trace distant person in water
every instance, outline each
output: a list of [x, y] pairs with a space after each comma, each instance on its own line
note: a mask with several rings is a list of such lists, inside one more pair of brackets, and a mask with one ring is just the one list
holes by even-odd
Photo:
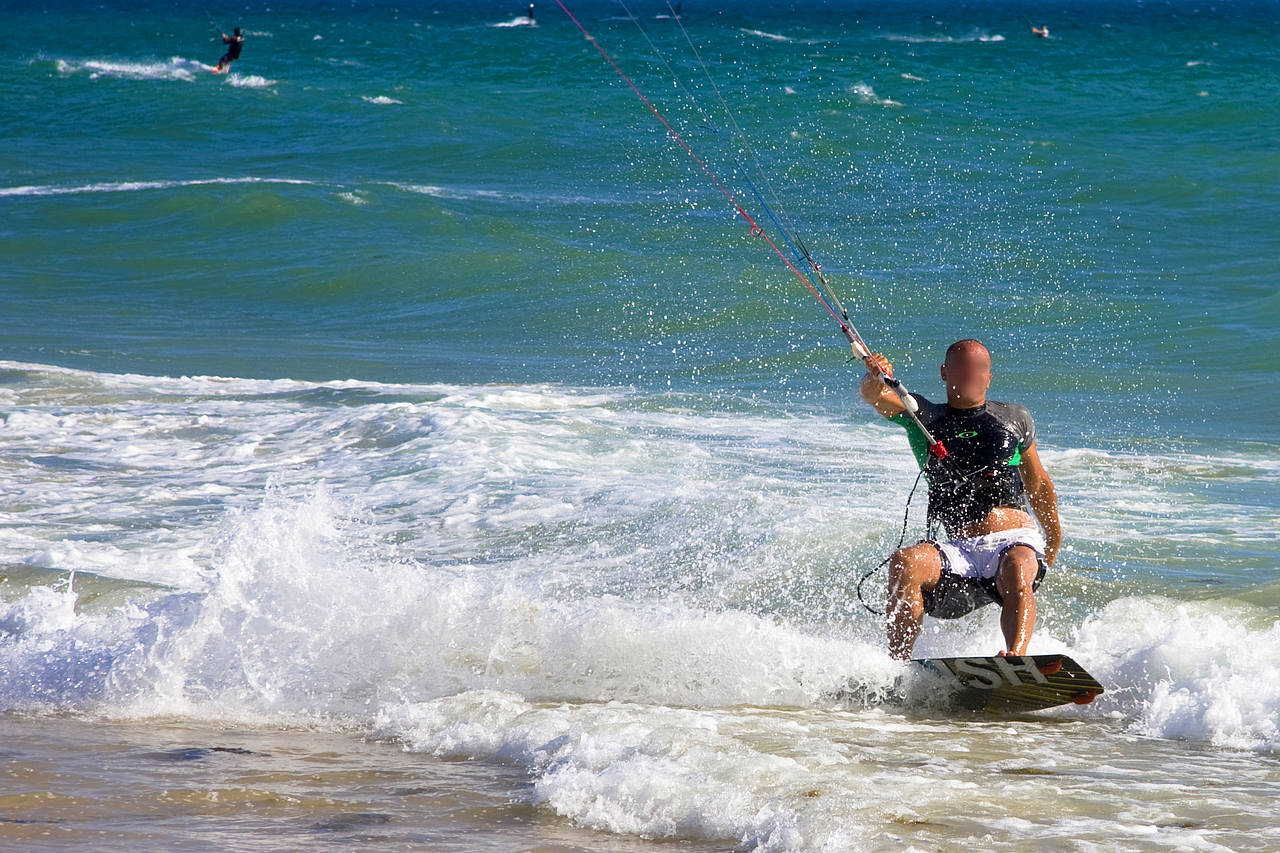
[[232, 62], [240, 58], [244, 40], [240, 27], [235, 27], [231, 37], [222, 32], [221, 36], [224, 44], [228, 45], [227, 51], [220, 59], [217, 65], [212, 71], [216, 74], [223, 74], [227, 73]]
[[527, 16], [530, 21], [534, 20], [534, 4], [530, 2], [527, 12]]
[[1049, 31], [1047, 26], [1038, 27], [1032, 26], [1032, 32], [1036, 37], [1047, 38], [1049, 35]]

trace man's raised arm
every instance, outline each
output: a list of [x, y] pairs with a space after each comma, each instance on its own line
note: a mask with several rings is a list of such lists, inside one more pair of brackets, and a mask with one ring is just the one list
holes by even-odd
[[867, 357], [864, 361], [867, 365], [867, 371], [860, 384], [860, 396], [880, 414], [887, 418], [902, 413], [905, 409], [895, 392], [885, 385], [877, 373], [881, 372], [892, 377], [892, 366], [888, 360], [878, 353]]

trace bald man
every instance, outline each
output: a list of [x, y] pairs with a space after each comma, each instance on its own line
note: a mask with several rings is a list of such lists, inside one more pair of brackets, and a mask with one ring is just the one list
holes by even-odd
[[[1034, 421], [1024, 406], [986, 399], [992, 378], [990, 353], [978, 340], [964, 339], [949, 346], [940, 370], [948, 400], [942, 406], [913, 393], [921, 422], [949, 451], [942, 461], [928, 454], [927, 441], [906, 413], [901, 400], [879, 378], [874, 367], [892, 377], [892, 366], [880, 353], [867, 357], [868, 370], [859, 387], [862, 398], [884, 417], [907, 428], [909, 441], [928, 482], [930, 531], [939, 523], [948, 538], [937, 541], [928, 540], [896, 550], [889, 560], [887, 631], [890, 655], [908, 660], [921, 630], [924, 615], [953, 620], [993, 602], [1002, 605], [1001, 624], [1005, 645], [999, 655], [1025, 655], [1036, 620], [1035, 592], [1048, 567], [1054, 563], [1061, 541], [1055, 489], [1037, 454]], [[1028, 502], [1044, 532], [1026, 510]]]

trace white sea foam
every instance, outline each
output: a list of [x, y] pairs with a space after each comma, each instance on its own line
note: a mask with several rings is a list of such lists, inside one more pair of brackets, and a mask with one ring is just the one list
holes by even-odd
[[192, 81], [212, 70], [210, 66], [178, 56], [174, 56], [166, 61], [136, 61], [116, 59], [55, 59], [55, 67], [59, 73], [65, 75], [87, 73], [91, 80], [103, 77], [129, 79], [146, 79]]
[[120, 192], [129, 192], [209, 185], [262, 184], [315, 185], [314, 181], [285, 178], [255, 177], [226, 177], [204, 179], [148, 181], [120, 181], [73, 185], [35, 185], [0, 188], [0, 197], [11, 196], [52, 196]]
[[[654, 837], [720, 839], [753, 851], [886, 849], [907, 841], [904, 837], [878, 834], [885, 821], [912, 825], [911, 840], [932, 849], [946, 843], [927, 834], [930, 821], [984, 837], [984, 849], [1017, 850], [1052, 839], [1104, 847], [1126, 838], [1212, 850], [1220, 832], [1183, 810], [1176, 824], [1164, 815], [1185, 788], [1184, 772], [1165, 774], [1135, 766], [1178, 754], [1148, 740], [1129, 756], [1097, 738], [1101, 724], [1048, 731], [1022, 721], [966, 721], [963, 735], [943, 721], [889, 715], [877, 710], [834, 711], [749, 708], [675, 708], [620, 702], [602, 704], [536, 703], [510, 691], [474, 690], [427, 702], [386, 705], [377, 715], [375, 733], [404, 742], [407, 748], [455, 759], [485, 758], [517, 763], [535, 778], [535, 800], [584, 825], [603, 830]], [[1266, 773], [1249, 760], [1215, 755], [1193, 768], [1200, 784], [1227, 785], [1242, 768]], [[1269, 815], [1278, 812], [1267, 800], [1263, 783], [1254, 802]]]
[[[294, 497], [277, 488], [260, 505], [229, 516], [205, 592], [172, 594], [111, 610], [72, 607], [72, 593], [43, 585], [0, 607], [0, 627], [10, 638], [0, 649], [0, 694], [8, 708], [72, 708], [135, 716], [183, 714], [225, 722], [336, 718], [435, 756], [516, 763], [534, 779], [534, 800], [586, 827], [651, 837], [719, 839], [754, 851], [856, 849], [862, 829], [893, 821], [925, 823], [943, 813], [984, 815], [996, 849], [1014, 849], [1036, 837], [1101, 839], [1160, 833], [1156, 818], [1076, 819], [1080, 806], [1045, 822], [1024, 819], [1043, 797], [1069, 798], [1097, 815], [1161, 803], [1185, 785], [1184, 775], [1144, 771], [1140, 792], [1128, 774], [1112, 752], [1131, 740], [1106, 741], [1104, 721], [1119, 713], [1134, 734], [1192, 738], [1274, 751], [1276, 628], [1250, 628], [1157, 601], [1121, 599], [1084, 626], [1071, 644], [1077, 657], [1104, 679], [1110, 690], [1090, 708], [1058, 714], [1096, 717], [1090, 728], [1041, 727], [1029, 722], [918, 720], [878, 707], [831, 709], [821, 694], [851, 680], [869, 689], [887, 685], [903, 671], [874, 644], [822, 635], [769, 618], [610, 595], [570, 596], [477, 564], [430, 567], [396, 558], [366, 513], [353, 513], [325, 489]], [[1203, 783], [1228, 784], [1233, 763], [1222, 757], [1197, 772]], [[1040, 768], [1037, 775], [999, 776], [1001, 769]], [[1160, 746], [1147, 741], [1142, 761], [1158, 761]], [[1220, 644], [1208, 651], [1206, 629]]]
[[384, 105], [394, 105], [403, 104], [403, 101], [382, 95], [376, 96], [361, 96], [361, 99], [371, 104]]
[[[1190, 497], [1229, 483], [1232, 490], [1247, 488], [1265, 502], [1265, 495], [1280, 488], [1280, 464], [1264, 455], [1245, 457], [1232, 453], [1209, 455], [1162, 452], [1120, 453], [1082, 449], [1045, 449], [1042, 454], [1062, 494], [1070, 496], [1072, 525], [1077, 535], [1096, 541], [1097, 552], [1167, 560], [1221, 560], [1221, 555], [1249, 542], [1275, 543], [1274, 531], [1280, 527], [1280, 506], [1252, 505], [1247, 512], [1217, 501]], [[1203, 547], [1193, 551], [1186, 548], [1187, 536], [1199, 537]]]
[[[1045, 584], [1033, 653], [1068, 649], [1109, 688], [1092, 706], [1051, 713], [1058, 721], [922, 719], [878, 702], [908, 670], [887, 658], [879, 624], [852, 601], [856, 569], [885, 551], [913, 473], [906, 453], [884, 453], [901, 432], [877, 422], [755, 410], [709, 413], [685, 396], [551, 386], [394, 385], [114, 375], [2, 362], [0, 489], [19, 510], [0, 532], [0, 563], [47, 579], [0, 586], [0, 707], [148, 716], [178, 714], [218, 720], [331, 720], [444, 757], [513, 762], [531, 774], [536, 801], [586, 827], [655, 837], [708, 839], [753, 850], [813, 850], [895, 846], [881, 827], [911, 825], [915, 844], [946, 846], [927, 827], [949, 815], [983, 815], [991, 849], [1022, 849], [1036, 839], [1162, 838], [1161, 811], [1187, 777], [1161, 773], [1161, 761], [1186, 766], [1179, 737], [1242, 750], [1238, 758], [1217, 754], [1195, 773], [1223, 785], [1278, 748], [1280, 632], [1270, 609], [1231, 597], [1185, 601], [1122, 593], [1077, 624], [1070, 589], [1089, 580], [1066, 561]], [[1269, 461], [1244, 457], [1133, 458], [1094, 450], [1044, 450], [1070, 519], [1109, 491], [1121, 492], [1159, 465], [1171, 483], [1162, 499], [1218, 550], [1237, 534], [1209, 526], [1203, 491], [1179, 494], [1178, 477], [1224, 476], [1243, 484], [1275, 475]], [[921, 654], [962, 653], [999, 648], [998, 612], [993, 607], [964, 621], [927, 623]], [[1152, 531], [1120, 525], [1097, 541], [1076, 533], [1079, 550], [1140, 544]], [[1089, 804], [1087, 821], [1078, 807], [1032, 821], [1042, 799]], [[101, 598], [102, 578], [164, 584]], [[1193, 827], [1178, 830], [1181, 845], [1214, 837]], [[834, 704], [832, 693], [851, 686], [862, 704]], [[1246, 812], [1280, 817], [1265, 798]], [[1138, 789], [1128, 767], [1145, 767]]]
[[770, 40], [784, 42], [792, 42], [793, 39], [784, 35], [753, 29], [741, 28], [741, 31], [746, 34], [751, 35]]
[[498, 191], [470, 188], [446, 187], [433, 185], [411, 184], [395, 182], [386, 184], [405, 191], [446, 199], [466, 199], [479, 198], [498, 199], [513, 198], [517, 196]]
[[262, 89], [266, 89], [276, 85], [278, 81], [265, 78], [259, 75], [243, 75], [233, 72], [227, 75], [226, 82], [232, 86], [241, 88]]
[[1180, 602], [1159, 597], [1132, 597], [1114, 600], [1081, 627], [1076, 645], [1079, 655], [1092, 661], [1096, 675], [1117, 687], [1100, 708], [1116, 708], [1133, 720], [1132, 729], [1151, 736], [1211, 741], [1215, 745], [1280, 752], [1280, 622], [1269, 613], [1228, 601]]
[[502, 201], [515, 200], [539, 203], [568, 204], [586, 204], [623, 203], [623, 199], [595, 196], [586, 196], [555, 193], [497, 190], [469, 187], [416, 184], [397, 182], [383, 182], [382, 185], [404, 191], [443, 199], [462, 200], [480, 199]]
[[963, 36], [941, 35], [885, 34], [880, 37], [886, 40], [910, 43], [936, 43], [940, 44], [987, 43], [996, 43], [1005, 41], [1005, 36], [998, 34], [990, 34], [984, 31], [975, 29]]
[[536, 20], [527, 16], [517, 16], [515, 18], [505, 21], [492, 24], [489, 26], [497, 28], [530, 27], [537, 26]]
[[902, 106], [899, 102], [886, 98], [882, 98], [877, 95], [871, 86], [865, 83], [859, 82], [849, 87], [849, 91], [853, 94], [863, 103], [887, 106]]

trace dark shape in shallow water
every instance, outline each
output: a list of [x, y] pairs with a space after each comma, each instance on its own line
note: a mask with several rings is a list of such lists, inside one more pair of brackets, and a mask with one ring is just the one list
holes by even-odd
[[342, 813], [334, 816], [330, 819], [312, 824], [315, 830], [327, 832], [344, 832], [362, 827], [389, 824], [392, 820], [392, 816], [384, 813]]
[[161, 761], [171, 761], [175, 762], [200, 760], [206, 758], [215, 753], [225, 753], [237, 755], [260, 755], [251, 750], [241, 748], [225, 747], [186, 747], [165, 751], [144, 753], [141, 757]]

